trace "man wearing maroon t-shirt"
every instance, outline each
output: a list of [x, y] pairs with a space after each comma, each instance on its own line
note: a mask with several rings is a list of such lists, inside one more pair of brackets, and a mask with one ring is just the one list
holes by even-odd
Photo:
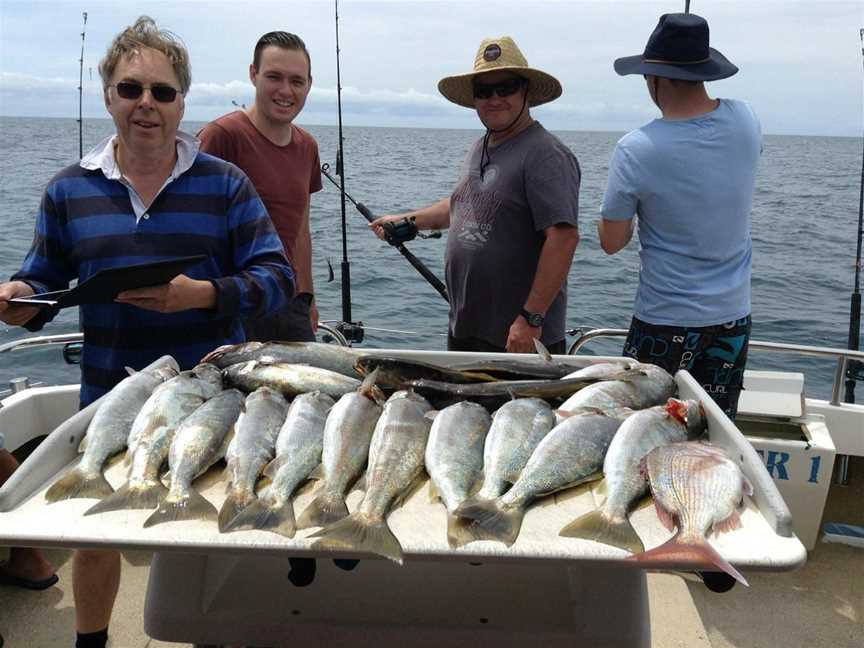
[[254, 104], [245, 111], [236, 111], [220, 117], [203, 128], [198, 135], [202, 143], [201, 150], [233, 163], [242, 169], [251, 180], [265, 205], [279, 235], [296, 276], [296, 295], [283, 310], [269, 316], [244, 322], [247, 339], [264, 341], [275, 340], [314, 341], [319, 316], [315, 305], [311, 265], [311, 240], [309, 218], [310, 195], [322, 188], [317, 141], [308, 133], [292, 123], [303, 108], [312, 83], [310, 58], [304, 42], [294, 34], [278, 31], [264, 34], [256, 45], [249, 75], [256, 92]]

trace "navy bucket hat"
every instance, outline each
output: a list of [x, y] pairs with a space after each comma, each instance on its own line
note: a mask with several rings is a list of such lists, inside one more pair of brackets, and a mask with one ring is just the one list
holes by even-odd
[[713, 81], [730, 77], [738, 72], [738, 68], [724, 57], [719, 51], [709, 47], [709, 27], [707, 21], [699, 15], [675, 13], [662, 15], [655, 29], [651, 35], [642, 54], [617, 59], [614, 63], [614, 69], [620, 75], [641, 74], [673, 79], [692, 81]]

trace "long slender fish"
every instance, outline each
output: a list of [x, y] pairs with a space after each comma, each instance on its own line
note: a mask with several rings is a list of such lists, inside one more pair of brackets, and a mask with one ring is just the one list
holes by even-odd
[[662, 545], [629, 558], [651, 567], [670, 565], [690, 564], [706, 568], [719, 568], [746, 586], [747, 580], [707, 542], [707, 536], [712, 530], [720, 532], [734, 530], [742, 525], [737, 510], [742, 503], [744, 494], [752, 496], [753, 488], [738, 466], [722, 448], [705, 443], [682, 442], [653, 449], [642, 461], [643, 470], [647, 475], [659, 518], [668, 530], [677, 529], [675, 535]]
[[[568, 379], [572, 380], [587, 379], [597, 379], [602, 380], [586, 387], [568, 398], [558, 409], [564, 411], [571, 411], [583, 408], [612, 409], [627, 408], [637, 410], [662, 404], [675, 395], [676, 387], [673, 377], [662, 368], [654, 365], [635, 362], [622, 357], [621, 363], [615, 362], [592, 365], [570, 375]], [[622, 379], [621, 369], [623, 366], [627, 377]], [[564, 418], [559, 416], [559, 422]]]
[[232, 522], [239, 512], [255, 500], [255, 486], [265, 467], [274, 457], [276, 439], [287, 415], [288, 404], [282, 394], [272, 388], [265, 386], [257, 389], [246, 397], [244, 409], [237, 422], [235, 435], [226, 454], [227, 467], [226, 472], [230, 479], [227, 497], [220, 510], [218, 519], [220, 532], [226, 532], [234, 529]]
[[168, 493], [160, 503], [158, 509], [144, 522], [144, 528], [171, 521], [200, 519], [205, 520], [217, 518], [216, 508], [205, 498], [194, 490], [191, 485], [194, 479], [222, 457], [226, 449], [226, 441], [230, 439], [245, 397], [243, 393], [235, 389], [227, 389], [205, 402], [183, 421], [177, 430], [168, 455], [171, 479]]
[[224, 370], [228, 380], [233, 386], [249, 391], [267, 386], [288, 396], [292, 396], [311, 391], [319, 391], [335, 397], [354, 391], [360, 386], [360, 381], [326, 369], [301, 364], [267, 363], [260, 361], [249, 362], [233, 365]]
[[494, 500], [481, 501], [459, 509], [456, 514], [475, 521], [470, 530], [479, 539], [498, 540], [510, 546], [515, 542], [519, 534], [524, 516], [531, 502], [537, 498], [584, 482], [599, 476], [608, 447], [623, 420], [631, 414], [632, 410], [618, 410], [613, 412], [585, 412], [568, 418], [556, 426], [540, 441], [515, 484], [504, 494]]
[[367, 463], [370, 441], [383, 408], [375, 400], [377, 375], [374, 371], [363, 382], [357, 391], [342, 396], [332, 408], [325, 423], [322, 456], [323, 478], [313, 499], [297, 520], [297, 528], [304, 528], [327, 525], [349, 515], [344, 497], [349, 485], [355, 481]]
[[603, 465], [603, 469], [608, 497], [600, 509], [588, 513], [561, 529], [559, 536], [581, 538], [606, 543], [636, 553], [643, 551], [644, 546], [629, 521], [628, 512], [632, 503], [647, 490], [647, 482], [640, 470], [640, 460], [654, 448], [700, 436], [705, 428], [704, 412], [699, 402], [691, 400], [683, 401], [669, 398], [667, 404], [639, 411], [630, 416], [621, 426], [610, 444]]
[[201, 362], [210, 362], [223, 369], [235, 364], [258, 360], [274, 363], [303, 364], [333, 371], [349, 377], [361, 378], [354, 368], [354, 363], [364, 354], [356, 350], [338, 345], [313, 342], [247, 342], [236, 345], [221, 346], [205, 356]]
[[221, 371], [213, 365], [205, 364], [184, 372], [160, 385], [153, 393], [144, 405], [133, 423], [131, 436], [135, 435], [136, 441], [132, 455], [129, 481], [115, 492], [89, 509], [84, 515], [123, 509], [155, 509], [168, 491], [159, 480], [159, 472], [166, 459], [175, 433], [181, 422], [205, 401], [214, 396], [222, 389]]
[[313, 547], [344, 549], [377, 554], [402, 564], [402, 546], [387, 524], [386, 517], [397, 497], [405, 493], [423, 472], [424, 458], [431, 422], [425, 415], [430, 409], [429, 403], [422, 397], [410, 391], [398, 391], [389, 398], [376, 425], [369, 452], [369, 464], [366, 475], [366, 493], [357, 510], [353, 514], [322, 529], [310, 536], [318, 538]]
[[458, 546], [470, 540], [471, 536], [465, 532], [455, 512], [468, 497], [469, 491], [482, 475], [484, 443], [492, 421], [486, 409], [475, 403], [464, 401], [452, 405], [437, 413], [432, 424], [425, 454], [426, 468], [448, 512], [447, 533], [448, 542], [451, 547]]
[[510, 401], [496, 411], [484, 446], [484, 482], [476, 497], [468, 501], [472, 504], [479, 500], [495, 499], [503, 493], [511, 484], [515, 483], [538, 444], [552, 429], [555, 423], [555, 415], [546, 401], [536, 398], [524, 398]]
[[317, 391], [298, 396], [293, 400], [276, 442], [276, 457], [265, 469], [264, 473], [272, 479], [272, 483], [260, 492], [257, 500], [241, 511], [229, 525], [229, 529], [259, 529], [271, 531], [289, 537], [294, 537], [296, 528], [292, 496], [295, 490], [321, 462], [325, 424], [328, 412], [335, 405], [332, 397]]
[[117, 384], [104, 398], [89, 425], [79, 450], [84, 452], [78, 465], [49, 488], [45, 496], [47, 501], [52, 502], [73, 498], [103, 498], [114, 492], [102, 473], [102, 469], [107, 460], [124, 449], [135, 417], [156, 388], [165, 381], [177, 375], [179, 367], [174, 359], [169, 356], [163, 356], [150, 368], [134, 373]]

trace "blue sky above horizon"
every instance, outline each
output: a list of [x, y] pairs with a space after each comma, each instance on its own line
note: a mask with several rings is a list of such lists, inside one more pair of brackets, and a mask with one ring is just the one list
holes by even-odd
[[[341, 0], [340, 29], [343, 117], [346, 125], [410, 127], [479, 128], [474, 112], [448, 103], [436, 91], [441, 77], [469, 71], [478, 44], [485, 35], [511, 34], [531, 64], [558, 77], [565, 91], [557, 101], [532, 111], [549, 129], [627, 131], [657, 116], [640, 77], [618, 77], [611, 68], [614, 58], [640, 52], [661, 13], [682, 11], [684, 0], [513, 2], [378, 1]], [[335, 40], [332, 1], [250, 1], [196, 0], [140, 3], [127, 1], [3, 0], [0, 4], [0, 116], [77, 117], [82, 11], [88, 12], [84, 60], [84, 118], [106, 118], [96, 66], [113, 36], [145, 10], [158, 24], [182, 37], [190, 52], [194, 81], [186, 102], [186, 120], [206, 121], [233, 109], [232, 102], [249, 104], [254, 94], [246, 74], [255, 42], [262, 33], [279, 28], [297, 33], [305, 40], [312, 56], [313, 88], [298, 124], [336, 124]], [[712, 96], [743, 98], [759, 112], [765, 133], [861, 136], [864, 77], [859, 29], [864, 25], [864, 3], [859, 1], [801, 0], [693, 0], [690, 10], [710, 20], [712, 45], [742, 68], [736, 77], [708, 85]]]

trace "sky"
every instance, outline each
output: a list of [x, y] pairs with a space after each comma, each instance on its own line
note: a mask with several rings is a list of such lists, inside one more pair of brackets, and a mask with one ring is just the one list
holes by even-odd
[[[660, 14], [683, 11], [684, 0], [450, 1], [343, 1], [339, 3], [343, 123], [347, 125], [404, 127], [479, 128], [475, 112], [448, 103], [437, 91], [437, 82], [445, 76], [470, 72], [478, 45], [485, 36], [511, 35], [531, 65], [556, 76], [565, 88], [559, 100], [531, 111], [548, 129], [629, 131], [658, 115], [639, 76], [618, 77], [611, 66], [614, 58], [640, 53]], [[0, 0], [0, 116], [77, 117], [82, 11], [88, 14], [84, 47], [84, 118], [106, 118], [97, 66], [113, 36], [144, 12], [183, 39], [191, 54], [193, 83], [186, 101], [186, 119], [205, 121], [233, 110], [232, 102], [249, 105], [254, 97], [247, 70], [256, 40], [269, 30], [297, 32], [305, 41], [312, 57], [313, 88], [298, 123], [327, 125], [337, 123], [334, 7], [332, 0], [302, 1], [279, 0], [191, 0], [155, 1]], [[823, 0], [692, 0], [691, 11], [709, 19], [712, 43], [742, 70], [734, 77], [707, 85], [711, 96], [745, 99], [755, 107], [767, 134], [861, 136], [864, 59], [859, 31], [864, 25], [864, 1]]]

